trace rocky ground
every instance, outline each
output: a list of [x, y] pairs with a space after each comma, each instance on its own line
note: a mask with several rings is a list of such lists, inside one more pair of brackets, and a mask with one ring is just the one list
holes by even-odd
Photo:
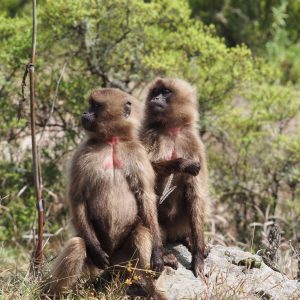
[[205, 277], [201, 278], [195, 278], [192, 272], [189, 270], [191, 258], [190, 254], [184, 246], [180, 245], [176, 245], [171, 247], [176, 255], [180, 265], [176, 271], [170, 268], [166, 268], [163, 277], [164, 286], [170, 299], [170, 300], [189, 299], [267, 299], [281, 299], [300, 299], [300, 283], [295, 280], [290, 280], [284, 275], [272, 269], [263, 262], [261, 257], [234, 247], [213, 246], [208, 257], [205, 261]]

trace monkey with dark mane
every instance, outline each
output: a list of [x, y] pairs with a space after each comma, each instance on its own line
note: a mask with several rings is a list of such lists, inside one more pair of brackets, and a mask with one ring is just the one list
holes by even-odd
[[[158, 78], [151, 84], [145, 105], [145, 117], [140, 137], [148, 152], [151, 162], [155, 166], [156, 162], [181, 159], [183, 163], [195, 161], [201, 165], [199, 175], [193, 176], [187, 172], [177, 172], [167, 177], [157, 174], [156, 191], [160, 199], [158, 206], [158, 214], [163, 243], [179, 241], [187, 245], [192, 254], [192, 270], [195, 276], [199, 276], [203, 272], [205, 252], [204, 227], [207, 218], [209, 205], [208, 188], [208, 174], [206, 160], [205, 149], [197, 131], [198, 112], [195, 91], [186, 81], [174, 78]], [[170, 261], [165, 257], [166, 264], [176, 267], [176, 262]]]
[[[140, 124], [141, 111], [139, 102], [128, 94], [117, 89], [106, 88], [93, 91], [89, 98], [89, 108], [82, 114], [82, 124], [87, 134], [87, 138], [78, 148], [72, 160], [70, 169], [69, 198], [73, 224], [77, 235], [69, 241], [56, 261], [52, 273], [49, 294], [60, 294], [62, 289], [71, 287], [85, 270], [92, 274], [98, 270], [124, 262], [136, 257], [139, 261], [138, 268], [144, 269], [151, 265], [152, 270], [159, 272], [163, 270], [162, 251], [162, 245], [157, 217], [156, 198], [154, 191], [155, 175], [144, 148], [139, 141], [137, 131]], [[166, 299], [165, 295], [157, 289], [152, 279], [145, 279], [147, 291], [156, 299]]]

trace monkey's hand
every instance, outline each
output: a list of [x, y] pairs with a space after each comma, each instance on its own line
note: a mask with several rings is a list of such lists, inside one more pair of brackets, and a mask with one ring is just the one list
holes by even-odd
[[193, 255], [192, 260], [192, 264], [191, 262], [192, 267], [192, 271], [195, 277], [197, 277], [204, 273], [204, 256], [199, 253], [196, 253], [198, 254]]
[[101, 269], [105, 269], [106, 268], [110, 265], [109, 261], [109, 257], [107, 253], [102, 249], [100, 245], [89, 245], [91, 246], [87, 246], [87, 254], [88, 256], [92, 261], [95, 266]]
[[164, 264], [162, 250], [159, 248], [153, 248], [151, 258], [151, 262], [150, 260], [151, 265], [151, 269], [154, 271], [159, 273], [163, 271], [164, 267]]
[[200, 162], [189, 159], [187, 159], [181, 158], [180, 164], [180, 168], [182, 172], [189, 174], [193, 176], [197, 176], [199, 174], [201, 167]]

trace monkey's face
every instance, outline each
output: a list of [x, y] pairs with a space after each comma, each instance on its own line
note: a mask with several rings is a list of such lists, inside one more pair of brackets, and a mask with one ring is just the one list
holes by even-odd
[[89, 107], [84, 112], [82, 116], [82, 126], [87, 132], [95, 136], [103, 136], [108, 137], [114, 135], [122, 136], [131, 133], [137, 126], [140, 117], [140, 105], [137, 100], [130, 95], [117, 89], [109, 88], [105, 88], [93, 91], [88, 99], [89, 103]]
[[178, 124], [182, 125], [195, 121], [196, 103], [194, 89], [185, 81], [175, 78], [157, 78], [150, 88], [146, 103], [146, 118], [154, 122], [162, 122], [170, 125], [171, 126]]
[[155, 87], [151, 90], [150, 91], [148, 98], [148, 106], [150, 110], [154, 113], [164, 113], [166, 110], [170, 102], [173, 91], [168, 88], [162, 83]]

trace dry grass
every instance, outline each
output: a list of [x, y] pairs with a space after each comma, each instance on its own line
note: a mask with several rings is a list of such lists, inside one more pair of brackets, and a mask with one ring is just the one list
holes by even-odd
[[28, 264], [25, 263], [28, 257], [27, 257], [26, 253], [16, 249], [7, 249], [1, 246], [0, 251], [0, 284], [1, 288], [0, 293], [0, 299], [7, 300], [13, 299], [20, 300], [38, 299], [37, 295], [38, 289], [38, 284], [36, 280], [31, 277], [28, 271]]
[[[0, 300], [31, 300], [40, 299], [40, 290], [43, 285], [42, 281], [31, 276], [28, 270], [30, 256], [25, 249], [12, 249], [0, 247]], [[211, 270], [210, 279], [204, 278], [202, 280], [205, 287], [203, 294], [196, 299], [203, 300], [211, 299], [216, 300], [224, 300], [247, 299], [251, 300], [258, 299], [269, 299], [267, 295], [262, 292], [260, 293], [255, 292], [255, 285], [251, 291], [243, 280], [232, 282], [232, 276], [229, 276], [230, 270], [226, 273], [219, 273], [215, 270]], [[129, 276], [127, 281], [122, 280], [117, 276], [113, 280], [109, 280], [104, 276], [92, 282], [82, 279], [75, 287], [72, 291], [66, 292], [63, 299], [72, 300], [78, 299], [99, 300], [119, 300], [128, 298], [125, 292], [127, 287], [135, 280], [133, 270]], [[295, 277], [297, 271], [294, 267], [291, 272], [291, 266], [296, 266], [295, 257], [291, 255], [291, 250], [287, 249], [284, 251], [279, 249], [278, 258], [278, 265], [282, 271], [288, 273], [289, 277]], [[51, 263], [46, 263], [43, 268], [46, 274], [49, 269]]]
[[261, 299], [260, 295], [255, 295], [255, 293], [247, 291], [245, 288], [245, 280], [240, 280], [232, 284], [232, 282], [229, 282], [229, 278], [227, 274], [222, 274], [220, 273], [216, 276], [214, 281], [209, 280], [205, 281], [206, 287], [205, 292], [201, 295], [199, 299], [204, 300], [210, 299], [219, 300], [226, 299], [230, 300], [239, 299], [245, 299], [254, 300]]
[[[26, 253], [26, 249], [22, 248], [16, 249], [11, 249], [0, 247], [0, 300], [30, 300], [41, 299], [46, 300], [51, 299], [45, 295], [40, 295], [47, 280], [52, 262], [51, 258], [41, 267], [43, 275], [37, 276], [33, 276], [30, 271], [30, 254]], [[126, 291], [129, 286], [133, 286], [140, 281], [140, 277], [135, 272], [136, 270], [140, 272], [145, 271], [148, 276], [155, 276], [154, 272], [147, 270], [140, 270], [135, 267], [137, 262], [133, 261], [124, 266], [118, 266], [119, 273], [112, 278], [108, 272], [93, 280], [86, 278], [79, 280], [75, 287], [71, 290], [66, 291], [61, 298], [69, 300], [81, 299], [98, 300], [116, 300], [127, 299]], [[134, 298], [139, 300], [139, 297]]]
[[[30, 300], [41, 299], [40, 292], [44, 286], [44, 282], [37, 277], [34, 277], [29, 271], [30, 263], [30, 255], [26, 253], [26, 249], [11, 249], [0, 247], [0, 300]], [[84, 279], [78, 282], [74, 289], [65, 293], [63, 299], [73, 300], [77, 299], [104, 300], [120, 300], [125, 298], [125, 290], [128, 285], [117, 277], [108, 282], [104, 277], [93, 282], [88, 282]], [[49, 271], [51, 263], [46, 262], [42, 268], [45, 275]], [[48, 299], [46, 296], [42, 299]]]

